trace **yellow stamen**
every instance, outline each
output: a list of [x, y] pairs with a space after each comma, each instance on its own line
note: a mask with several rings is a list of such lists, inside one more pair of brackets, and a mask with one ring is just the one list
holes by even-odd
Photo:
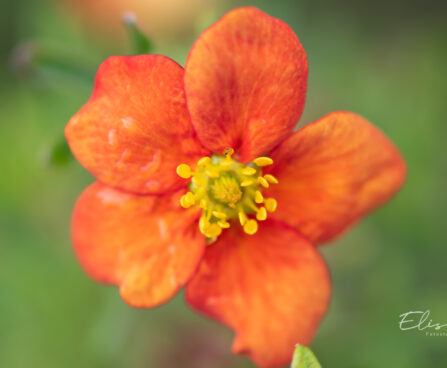
[[180, 164], [179, 166], [178, 164], [176, 171], [179, 176], [184, 179], [186, 179], [190, 178], [192, 174], [191, 169], [188, 164]]
[[258, 176], [258, 181], [263, 187], [267, 188], [269, 187], [269, 183], [268, 182], [265, 178], [260, 176], [259, 178]]
[[206, 174], [211, 178], [218, 178], [219, 176], [219, 172], [211, 168], [206, 170]]
[[227, 217], [225, 213], [217, 211], [212, 211], [213, 216], [220, 219], [226, 219]]
[[279, 183], [277, 179], [273, 175], [267, 174], [263, 176], [265, 177], [264, 178], [269, 182], [274, 184], [278, 184]]
[[234, 154], [234, 150], [231, 148], [226, 148], [224, 151], [224, 156], [227, 158], [232, 158], [230, 157]]
[[255, 169], [252, 167], [247, 167], [241, 170], [242, 175], [243, 174], [249, 176], [254, 175], [256, 173], [256, 169]]
[[205, 235], [205, 229], [209, 224], [205, 217], [203, 216], [202, 216], [199, 221], [199, 228], [201, 232]]
[[267, 157], [259, 157], [253, 160], [253, 161], [257, 166], [262, 167], [267, 166], [273, 164], [273, 160], [271, 158]]
[[197, 165], [201, 167], [205, 166], [211, 161], [210, 157], [205, 156], [207, 157], [202, 157], [197, 163]]
[[190, 204], [189, 204], [186, 198], [186, 195], [183, 195], [180, 199], [180, 204], [184, 209], [185, 207], [185, 209], [190, 207], [192, 205]]
[[277, 201], [273, 198], [269, 198], [264, 200], [265, 208], [270, 212], [275, 212], [277, 207]]
[[251, 186], [251, 185], [255, 184], [255, 181], [251, 179], [247, 179], [249, 180], [245, 180], [241, 182], [240, 186], [243, 187]]
[[225, 229], [223, 228], [228, 228], [230, 227], [230, 223], [226, 221], [220, 221], [217, 223], [221, 228]]
[[256, 233], [258, 229], [258, 224], [256, 221], [256, 220], [251, 219], [247, 221], [243, 227], [244, 230], [247, 234], [252, 235]]
[[256, 215], [256, 218], [261, 221], [266, 220], [267, 218], [267, 212], [265, 207], [261, 207], [258, 211]]
[[263, 188], [267, 188], [271, 185], [275, 184], [279, 181], [270, 174], [263, 175], [262, 167], [270, 164], [274, 161], [267, 157], [258, 157], [252, 163], [245, 165], [232, 158], [234, 151], [230, 149], [226, 149], [223, 154], [200, 158], [193, 171], [189, 165], [182, 164], [177, 167], [177, 174], [181, 177], [186, 179], [190, 178], [189, 191], [180, 198], [181, 207], [187, 208], [198, 205], [202, 210], [202, 215], [199, 221], [199, 228], [202, 234], [206, 237], [208, 245], [219, 236], [223, 230], [229, 228], [234, 220], [238, 221], [247, 234], [253, 234], [257, 232], [259, 224], [257, 221], [263, 221], [267, 219], [267, 211], [272, 212], [276, 210], [277, 202], [272, 198], [265, 199], [262, 193]]
[[262, 194], [258, 189], [255, 193], [255, 198], [254, 196], [255, 202], [259, 204], [263, 202], [263, 196]]
[[247, 220], [247, 217], [245, 213], [241, 211], [238, 214], [239, 220], [241, 225], [244, 226]]
[[231, 158], [227, 158], [225, 159], [219, 164], [223, 167], [228, 168], [234, 164], [234, 162]]
[[205, 229], [205, 233], [203, 234], [210, 238], [212, 238], [216, 237], [220, 235], [222, 231], [222, 228], [218, 225], [215, 223], [210, 224]]

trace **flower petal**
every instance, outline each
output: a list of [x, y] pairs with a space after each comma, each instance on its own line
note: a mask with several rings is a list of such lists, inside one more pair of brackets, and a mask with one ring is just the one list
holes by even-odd
[[140, 56], [116, 56], [108, 58], [100, 67], [96, 76], [94, 89], [91, 98], [81, 110], [71, 118], [65, 129], [67, 139], [76, 158], [99, 180], [112, 186], [131, 192], [158, 194], [177, 189], [184, 185], [184, 181], [176, 175], [176, 166], [182, 162], [189, 163], [195, 162], [204, 152], [196, 137], [187, 112], [183, 89], [183, 68], [166, 57], [155, 55], [142, 55]]
[[251, 236], [230, 228], [221, 235], [215, 244], [209, 246], [197, 272], [187, 286], [186, 297], [189, 304], [198, 311], [227, 325], [236, 331], [236, 337], [233, 344], [233, 352], [247, 354], [261, 367], [270, 367], [282, 365], [290, 362], [295, 344], [300, 343], [306, 345], [310, 342], [322, 317], [326, 310], [330, 296], [330, 280], [326, 266], [315, 247], [293, 229], [284, 224], [267, 220], [263, 222], [256, 234]]
[[191, 49], [185, 68], [185, 91], [192, 122], [202, 143], [212, 151], [221, 154], [226, 147], [235, 148], [241, 161], [247, 162], [273, 148], [293, 130], [301, 115], [303, 108], [307, 83], [308, 68], [306, 55], [297, 37], [288, 25], [254, 8], [247, 7], [231, 11], [202, 34]]
[[198, 213], [192, 210], [186, 211], [175, 204], [179, 200], [173, 196], [139, 196], [126, 193], [96, 182], [87, 188], [78, 199], [74, 211], [72, 223], [72, 238], [76, 253], [82, 265], [90, 276], [100, 281], [120, 285], [120, 293], [126, 302], [135, 307], [150, 307], [158, 305], [170, 299], [188, 280], [196, 268], [203, 254], [205, 243], [204, 238], [197, 229]]
[[383, 133], [362, 117], [350, 112], [333, 112], [296, 132], [279, 146], [271, 155], [276, 164], [265, 170], [279, 179], [279, 184], [271, 187], [265, 195], [277, 198], [278, 208], [273, 216], [292, 225], [315, 244], [329, 241], [350, 226], [367, 212], [384, 203], [402, 186], [405, 178], [406, 166], [399, 152]]

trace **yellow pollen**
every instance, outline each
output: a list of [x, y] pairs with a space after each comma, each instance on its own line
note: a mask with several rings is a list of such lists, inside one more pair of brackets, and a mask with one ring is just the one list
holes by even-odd
[[277, 207], [277, 201], [273, 198], [267, 198], [269, 199], [265, 199], [264, 202], [265, 208], [270, 212], [275, 212], [275, 211]]
[[230, 223], [225, 221], [219, 221], [218, 224], [221, 228], [228, 228], [230, 227]]
[[206, 173], [210, 178], [218, 178], [219, 176], [219, 172], [213, 169], [208, 169], [207, 168]]
[[259, 204], [263, 202], [263, 196], [262, 194], [258, 189], [255, 193], [255, 198], [254, 196], [255, 202]]
[[258, 176], [258, 181], [263, 187], [267, 188], [269, 187], [269, 183], [268, 182], [265, 178], [260, 176], [259, 178]]
[[262, 167], [267, 166], [273, 164], [273, 160], [271, 158], [267, 157], [259, 157], [253, 160], [253, 161], [257, 166]]
[[225, 220], [227, 217], [225, 213], [220, 212], [216, 211], [212, 211], [213, 216], [219, 219], [221, 219]]
[[277, 184], [278, 180], [274, 176], [267, 174], [263, 176], [262, 167], [273, 164], [273, 160], [268, 157], [259, 157], [254, 159], [252, 163], [244, 164], [231, 157], [235, 151], [230, 148], [224, 150], [223, 154], [200, 158], [193, 169], [184, 163], [177, 166], [177, 174], [184, 179], [191, 179], [188, 185], [189, 191], [180, 198], [180, 205], [185, 208], [196, 206], [201, 207], [202, 213], [199, 223], [199, 228], [202, 234], [208, 238], [208, 243], [216, 239], [223, 231], [231, 226], [242, 226], [245, 233], [251, 235], [256, 233], [259, 225], [257, 221], [263, 221], [267, 219], [267, 211], [272, 212], [276, 210], [277, 202], [272, 198], [265, 199], [262, 193], [263, 188], [267, 188], [272, 184]]
[[255, 181], [251, 179], [247, 179], [249, 180], [244, 180], [240, 185], [242, 186], [240, 187], [245, 187], [250, 186], [256, 183], [255, 182]]
[[210, 161], [211, 160], [210, 157], [205, 156], [207, 157], [203, 157], [197, 162], [197, 166], [201, 166], [202, 167], [207, 165]]
[[188, 164], [181, 164], [177, 166], [177, 170], [176, 171], [179, 176], [184, 179], [186, 179], [190, 178], [192, 174], [191, 169]]
[[265, 207], [261, 207], [258, 211], [256, 215], [256, 218], [261, 221], [266, 220], [267, 218], [267, 212]]
[[215, 199], [225, 203], [237, 203], [241, 198], [243, 194], [239, 185], [234, 177], [227, 176], [223, 176], [215, 181], [211, 186], [211, 190]]
[[278, 184], [280, 182], [272, 175], [268, 174], [263, 177], [270, 183], [274, 184]]
[[251, 219], [247, 221], [243, 227], [244, 230], [247, 234], [252, 235], [256, 233], [258, 229], [258, 224], [256, 221], [256, 220]]
[[252, 167], [247, 167], [241, 170], [242, 175], [243, 174], [249, 176], [254, 175], [256, 173], [256, 169], [255, 169]]
[[234, 154], [234, 150], [231, 148], [226, 148], [224, 151], [224, 156], [227, 158], [232, 158], [230, 157]]
[[241, 225], [244, 226], [247, 220], [247, 217], [245, 213], [241, 211], [241, 212], [238, 213], [239, 220]]

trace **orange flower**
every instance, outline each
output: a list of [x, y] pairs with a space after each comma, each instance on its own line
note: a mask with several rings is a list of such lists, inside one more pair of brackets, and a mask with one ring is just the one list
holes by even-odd
[[367, 212], [388, 200], [402, 185], [405, 175], [405, 164], [396, 148], [380, 131], [360, 116], [349, 112], [334, 112], [293, 133], [293, 129], [303, 110], [308, 70], [306, 55], [297, 37], [286, 24], [253, 8], [240, 8], [229, 13], [203, 33], [193, 46], [184, 69], [164, 56], [111, 57], [100, 66], [91, 99], [67, 124], [66, 135], [75, 156], [98, 180], [81, 195], [74, 209], [72, 234], [75, 250], [85, 270], [97, 280], [118, 285], [125, 301], [134, 307], [152, 307], [166, 302], [186, 284], [186, 300], [196, 310], [236, 330], [233, 352], [246, 354], [262, 367], [278, 366], [289, 362], [295, 343], [309, 344], [327, 307], [330, 295], [330, 279], [325, 263], [313, 245], [329, 241], [343, 232]]

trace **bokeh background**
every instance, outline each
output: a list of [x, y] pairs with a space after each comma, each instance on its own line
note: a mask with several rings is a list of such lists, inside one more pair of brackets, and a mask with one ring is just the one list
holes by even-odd
[[331, 269], [334, 287], [332, 304], [312, 347], [324, 367], [377, 367], [412, 368], [445, 366], [447, 359], [447, 337], [429, 337], [419, 331], [399, 331], [399, 315], [410, 310], [430, 310], [434, 321], [447, 323], [447, 120], [447, 68], [446, 6], [436, 2], [406, 1], [305, 0], [299, 1], [152, 0], [112, 1], [52, 0], [2, 0], [0, 17], [0, 368], [51, 367], [249, 368], [254, 366], [248, 360], [230, 355], [231, 331], [190, 311], [180, 295], [164, 306], [151, 310], [131, 309], [121, 300], [116, 289], [95, 283], [82, 272], [72, 251], [69, 238], [70, 213], [77, 196], [93, 179], [66, 152], [63, 143], [63, 129], [66, 122], [88, 98], [95, 69], [108, 55], [132, 53], [120, 20], [122, 10], [134, 10], [142, 28], [152, 37], [156, 51], [183, 63], [189, 48], [197, 35], [226, 11], [239, 5], [253, 5], [285, 21], [296, 31], [308, 54], [310, 69], [308, 97], [301, 125], [334, 110], [345, 109], [360, 113], [381, 128], [401, 150], [409, 165], [408, 179], [404, 188], [394, 200], [362, 222], [343, 238], [321, 249]]

